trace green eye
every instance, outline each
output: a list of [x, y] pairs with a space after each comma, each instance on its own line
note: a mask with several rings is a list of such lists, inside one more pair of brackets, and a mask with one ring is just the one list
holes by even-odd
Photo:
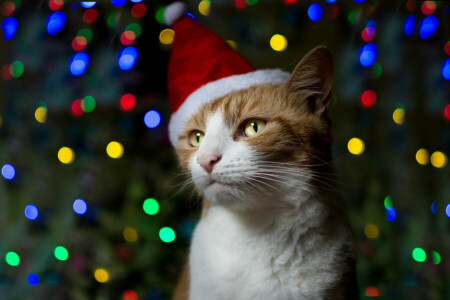
[[262, 131], [266, 125], [266, 122], [262, 120], [253, 119], [248, 121], [244, 124], [243, 131], [244, 135], [248, 137], [250, 137], [254, 136]]
[[203, 139], [204, 135], [204, 133], [200, 131], [196, 130], [190, 133], [189, 140], [190, 144], [194, 147], [198, 147], [201, 143]]

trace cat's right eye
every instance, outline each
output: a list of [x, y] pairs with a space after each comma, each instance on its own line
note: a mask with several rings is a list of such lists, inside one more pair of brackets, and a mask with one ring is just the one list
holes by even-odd
[[200, 131], [196, 130], [194, 131], [192, 131], [189, 137], [189, 139], [190, 145], [194, 147], [198, 147], [201, 143], [203, 139], [204, 135], [204, 133]]

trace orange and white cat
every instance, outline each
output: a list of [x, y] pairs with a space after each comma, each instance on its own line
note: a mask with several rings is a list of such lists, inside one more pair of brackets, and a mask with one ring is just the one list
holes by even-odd
[[357, 299], [354, 248], [345, 210], [333, 184], [332, 176], [330, 123], [327, 114], [333, 78], [332, 56], [326, 47], [317, 47], [306, 55], [291, 74], [280, 79], [281, 84], [261, 84], [230, 93], [204, 105], [189, 119], [179, 137], [176, 150], [182, 169], [188, 172], [204, 202], [202, 216], [194, 231], [188, 263], [175, 291], [173, 299], [209, 300], [236, 299]]

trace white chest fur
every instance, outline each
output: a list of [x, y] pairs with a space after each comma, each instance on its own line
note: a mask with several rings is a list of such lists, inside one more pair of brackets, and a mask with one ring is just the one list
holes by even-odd
[[332, 269], [341, 246], [349, 237], [345, 227], [332, 225], [336, 228], [325, 235], [321, 234], [324, 217], [324, 212], [320, 204], [312, 201], [305, 201], [310, 204], [308, 211], [292, 213], [277, 219], [268, 215], [257, 214], [253, 215], [238, 213], [220, 206], [212, 206], [196, 227], [191, 247], [190, 258], [191, 277], [190, 300], [217, 299], [321, 299], [324, 288], [331, 285], [338, 280], [340, 271]]

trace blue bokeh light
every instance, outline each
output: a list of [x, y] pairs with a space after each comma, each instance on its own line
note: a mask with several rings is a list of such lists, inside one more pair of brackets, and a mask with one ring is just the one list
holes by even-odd
[[2, 23], [2, 28], [4, 35], [4, 40], [9, 40], [13, 38], [16, 32], [17, 28], [17, 21], [16, 19], [12, 17], [7, 17], [9, 18], [4, 19]]
[[144, 117], [144, 121], [145, 125], [149, 128], [155, 128], [159, 125], [161, 121], [161, 117], [159, 113], [155, 110], [151, 110], [147, 112]]
[[316, 3], [309, 5], [309, 7], [307, 13], [309, 18], [313, 21], [317, 21], [321, 19], [323, 15], [323, 10], [320, 4]]
[[10, 180], [14, 179], [15, 175], [16, 174], [15, 169], [12, 165], [8, 164], [4, 164], [2, 168], [1, 173], [4, 179], [9, 180]]
[[93, 1], [85, 1], [80, 3], [83, 8], [90, 8], [95, 6], [97, 2]]
[[136, 3], [142, 2], [144, 0], [130, 0], [131, 2]]
[[432, 213], [436, 215], [436, 208], [435, 204], [437, 203], [433, 202], [432, 201], [431, 208]]
[[32, 273], [31, 273], [27, 276], [27, 280], [30, 285], [37, 285], [39, 282], [39, 278], [36, 274]]
[[395, 220], [397, 214], [396, 213], [395, 209], [393, 207], [389, 206], [385, 208], [385, 215], [387, 220], [391, 222]]
[[118, 7], [123, 6], [126, 2], [126, 0], [111, 0], [111, 4], [116, 7]]
[[62, 29], [66, 21], [66, 17], [64, 13], [60, 12], [55, 12], [48, 17], [46, 23], [47, 30], [50, 35], [54, 35], [60, 32]]
[[362, 3], [366, 0], [354, 0], [355, 3]]
[[338, 0], [325, 0], [325, 3], [328, 4], [332, 4], [336, 2]]
[[436, 17], [432, 16], [427, 16], [420, 24], [419, 29], [419, 33], [422, 39], [427, 39], [434, 35], [437, 29], [438, 25], [438, 20]]
[[26, 206], [24, 212], [27, 219], [32, 220], [36, 220], [39, 214], [38, 208], [34, 205], [32, 204], [30, 204]]
[[442, 73], [443, 77], [447, 80], [450, 80], [450, 58], [449, 58], [445, 60], [442, 66]]
[[87, 68], [89, 61], [89, 57], [87, 53], [83, 52], [78, 52], [72, 56], [69, 62], [69, 68], [72, 75], [77, 76], [84, 74]]
[[406, 19], [404, 23], [404, 30], [406, 35], [411, 37], [414, 32], [416, 21], [415, 22], [415, 17], [416, 16], [412, 15], [407, 18]]
[[121, 70], [129, 70], [133, 68], [136, 62], [138, 56], [138, 52], [136, 48], [134, 47], [126, 47], [126, 48], [120, 51], [118, 57], [118, 64]]
[[373, 19], [369, 19], [368, 21], [367, 19], [366, 26], [367, 27], [369, 27], [375, 29], [375, 21]]
[[87, 206], [86, 202], [82, 199], [76, 199], [73, 204], [73, 209], [76, 214], [81, 215], [85, 214], [87, 210]]
[[450, 203], [446, 206], [446, 210], [445, 211], [448, 218], [450, 218]]
[[368, 43], [370, 44], [367, 44], [362, 47], [361, 48], [359, 52], [359, 59], [362, 66], [366, 67], [370, 66], [374, 63], [377, 56], [377, 48], [376, 44], [372, 43]]

